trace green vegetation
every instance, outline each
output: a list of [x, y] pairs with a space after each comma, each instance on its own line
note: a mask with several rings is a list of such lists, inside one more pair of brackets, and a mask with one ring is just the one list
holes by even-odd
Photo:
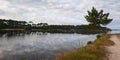
[[26, 23], [27, 25], [27, 22], [25, 21], [17, 21], [9, 19], [9, 20], [4, 19], [0, 19], [0, 29], [23, 29], [27, 27]]
[[91, 25], [80, 25], [76, 26], [77, 30], [76, 28], [77, 32], [78, 33], [85, 34], [83, 33], [87, 34], [91, 34], [104, 33], [108, 33], [106, 32], [111, 31], [111, 29], [104, 27], [98, 27]]
[[6, 31], [14, 30], [12, 31], [17, 30], [33, 31], [45, 32], [54, 33], [73, 33], [88, 34], [92, 34], [105, 32], [99, 29], [104, 29], [106, 33], [107, 32], [111, 30], [105, 27], [95, 27], [94, 25], [94, 27], [90, 25], [76, 25], [78, 26], [70, 25], [49, 25], [46, 23], [40, 23], [34, 24], [31, 20], [30, 22], [22, 21], [13, 20], [9, 19], [9, 20], [4, 19], [0, 19], [0, 32], [1, 30], [4, 31], [8, 30]]
[[85, 16], [86, 19], [90, 24], [91, 25], [98, 27], [101, 27], [101, 25], [106, 25], [108, 24], [113, 20], [107, 17], [109, 17], [109, 13], [102, 13], [105, 11], [102, 10], [99, 12], [93, 7], [91, 11], [88, 11], [88, 15]]
[[101, 27], [104, 25], [104, 26], [110, 23], [113, 19], [107, 18], [109, 17], [109, 13], [104, 13], [104, 11], [103, 10], [97, 11], [96, 8], [93, 7], [91, 10], [92, 11], [88, 11], [88, 15], [85, 16], [85, 18], [89, 23], [89, 24], [86, 30], [88, 33], [102, 33], [100, 32], [107, 33], [105, 32], [110, 31], [110, 29], [105, 27]]
[[46, 23], [42, 23], [34, 24], [32, 21], [28, 22], [24, 21], [20, 21], [9, 19], [10, 20], [4, 19], [0, 19], [0, 29], [20, 29], [31, 30], [33, 27], [37, 27], [35, 28], [39, 27], [43, 26], [41, 27], [45, 26], [49, 25]]
[[102, 35], [102, 36], [95, 40], [93, 43], [79, 49], [75, 51], [66, 53], [56, 57], [56, 60], [104, 60], [106, 56], [107, 53], [104, 47], [105, 46], [113, 45], [114, 44], [110, 39], [109, 41], [110, 35]]

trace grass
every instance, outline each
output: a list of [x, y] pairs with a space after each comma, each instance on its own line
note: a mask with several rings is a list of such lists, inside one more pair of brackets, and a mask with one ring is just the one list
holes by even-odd
[[69, 52], [62, 54], [61, 55], [56, 57], [56, 60], [104, 60], [106, 56], [107, 51], [106, 51], [104, 47], [107, 46], [113, 45], [114, 44], [110, 39], [109, 41], [110, 35], [104, 34], [106, 35], [103, 35], [99, 38], [94, 41], [93, 44], [88, 45], [79, 49], [75, 51]]

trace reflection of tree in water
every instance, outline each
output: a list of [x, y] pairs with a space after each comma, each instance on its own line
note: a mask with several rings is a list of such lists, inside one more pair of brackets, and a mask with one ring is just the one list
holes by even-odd
[[0, 31], [0, 36], [3, 36], [4, 35], [8, 37], [15, 36], [24, 36], [25, 34], [25, 32], [21, 31]]
[[15, 36], [24, 36], [25, 34], [30, 35], [31, 33], [31, 35], [35, 34], [40, 35], [47, 35], [49, 33], [45, 32], [38, 32], [26, 31], [0, 31], [0, 36], [4, 36], [3, 35], [8, 37]]

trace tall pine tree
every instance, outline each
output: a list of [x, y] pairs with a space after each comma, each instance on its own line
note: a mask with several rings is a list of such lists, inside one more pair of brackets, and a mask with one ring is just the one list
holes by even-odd
[[92, 25], [96, 26], [97, 27], [101, 27], [101, 25], [106, 25], [108, 24], [113, 20], [107, 17], [109, 17], [109, 13], [103, 13], [104, 11], [103, 10], [97, 11], [96, 8], [93, 7], [91, 11], [88, 11], [88, 15], [85, 16], [86, 20]]

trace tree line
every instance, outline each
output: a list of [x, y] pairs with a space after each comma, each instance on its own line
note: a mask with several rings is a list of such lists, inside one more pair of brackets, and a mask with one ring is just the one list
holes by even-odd
[[35, 24], [31, 21], [29, 22], [24, 21], [20, 21], [9, 19], [0, 19], [0, 29], [31, 29], [35, 27], [37, 28], [38, 27], [43, 26], [47, 26], [49, 24], [45, 23], [41, 23]]
[[77, 26], [73, 25], [50, 25], [47, 23], [38, 23], [36, 24], [31, 21], [29, 22], [24, 21], [20, 21], [9, 19], [10, 20], [4, 19], [0, 19], [0, 28], [1, 30], [10, 29], [22, 29], [26, 31], [29, 31], [27, 30], [32, 31], [46, 32], [53, 33], [94, 33], [103, 32], [98, 29], [102, 29], [100, 28], [108, 30], [110, 29], [103, 27], [99, 27], [99, 28], [95, 26], [91, 25], [75, 25]]

